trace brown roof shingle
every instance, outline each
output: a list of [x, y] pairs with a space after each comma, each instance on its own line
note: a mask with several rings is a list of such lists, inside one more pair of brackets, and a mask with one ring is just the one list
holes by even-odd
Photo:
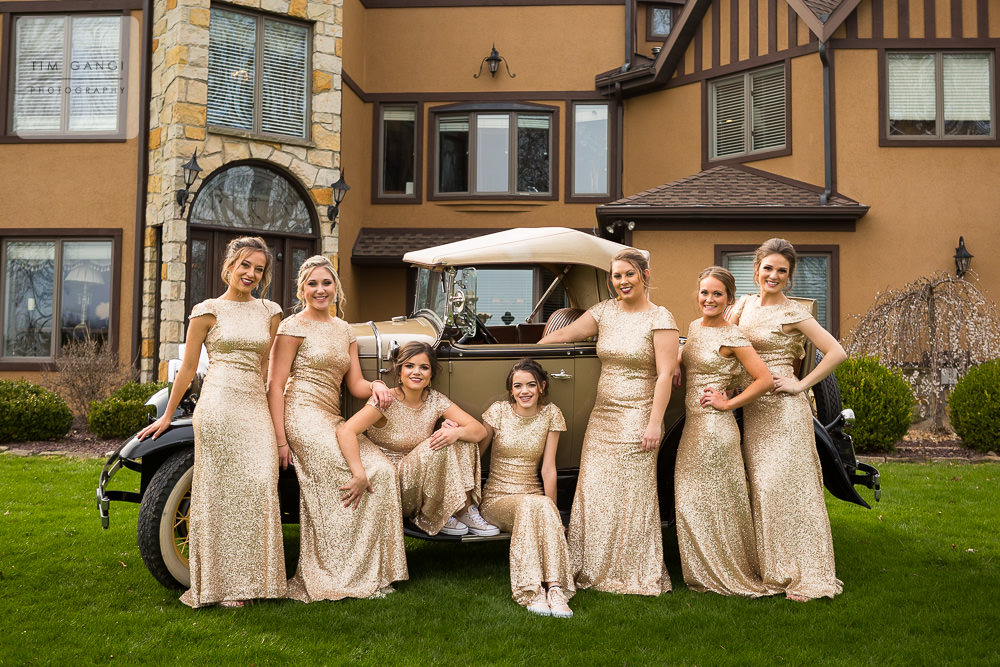
[[407, 252], [431, 247], [475, 237], [499, 231], [495, 229], [401, 228], [383, 228], [361, 227], [350, 257], [353, 264], [368, 265], [401, 264], [403, 255]]

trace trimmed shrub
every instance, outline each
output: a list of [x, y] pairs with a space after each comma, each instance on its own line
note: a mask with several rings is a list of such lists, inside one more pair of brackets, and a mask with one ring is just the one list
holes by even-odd
[[148, 423], [153, 408], [144, 404], [149, 397], [161, 388], [165, 387], [167, 383], [143, 383], [129, 382], [117, 390], [107, 399], [91, 402], [88, 417], [88, 425], [91, 432], [103, 438], [120, 438], [130, 436]]
[[951, 424], [965, 446], [983, 452], [1000, 450], [1000, 360], [991, 360], [971, 368], [957, 384], [951, 393], [948, 400]]
[[842, 397], [843, 406], [854, 410], [856, 417], [854, 425], [844, 430], [852, 436], [857, 452], [893, 452], [896, 444], [907, 432], [911, 423], [913, 406], [915, 401], [911, 390], [899, 370], [891, 370], [882, 365], [877, 357], [861, 357], [847, 360], [838, 367], [836, 374]]
[[73, 416], [65, 400], [58, 394], [23, 380], [0, 380], [0, 442], [9, 442], [39, 440], [53, 440], [65, 437], [73, 423]]

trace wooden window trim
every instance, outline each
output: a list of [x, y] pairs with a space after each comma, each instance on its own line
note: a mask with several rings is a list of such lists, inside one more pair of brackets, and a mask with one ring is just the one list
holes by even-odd
[[[787, 58], [775, 64], [747, 69], [715, 78], [703, 80], [702, 93], [703, 97], [702, 112], [703, 170], [715, 166], [737, 164], [773, 158], [792, 154], [792, 106], [790, 64]], [[785, 146], [744, 153], [718, 158], [712, 157], [712, 86], [719, 81], [743, 75], [745, 80], [748, 75], [776, 67], [781, 65], [784, 69], [785, 123]]]
[[[135, 2], [99, 0], [91, 2], [81, 2], [74, 0], [62, 0], [58, 2], [26, 2], [0, 3], [0, 32], [4, 42], [0, 51], [0, 144], [85, 143], [123, 143], [127, 141], [128, 101], [130, 96], [128, 91], [120, 102], [118, 112], [118, 131], [113, 133], [81, 133], [77, 132], [41, 134], [35, 136], [23, 137], [11, 130], [13, 121], [10, 115], [13, 109], [14, 81], [12, 66], [16, 56], [16, 36], [14, 32], [15, 17], [53, 14], [67, 17], [78, 15], [120, 15], [123, 19], [129, 16], [129, 9], [143, 9], [134, 7]], [[127, 79], [130, 69], [131, 31], [123, 28], [120, 38], [122, 70]]]
[[[805, 254], [828, 254], [830, 258], [830, 302], [827, 307], [830, 321], [830, 333], [836, 338], [840, 339], [840, 246], [836, 244], [795, 244], [796, 253]], [[714, 262], [716, 266], [724, 266], [724, 255], [731, 253], [752, 253], [760, 246], [751, 244], [715, 244], [714, 249]]]
[[[12, 239], [29, 240], [33, 239], [60, 242], [66, 240], [79, 240], [112, 241], [112, 261], [110, 293], [112, 299], [109, 320], [108, 344], [114, 349], [118, 349], [122, 291], [121, 279], [122, 263], [122, 230], [110, 228], [71, 228], [67, 229], [51, 228], [14, 228], [0, 230], [0, 241]], [[0, 356], [0, 371], [38, 371], [53, 370], [54, 357], [36, 358], [7, 358]], [[0, 295], [5, 287], [6, 274], [5, 266], [0, 265]], [[118, 350], [120, 356], [124, 351]]]
[[[430, 144], [429, 159], [427, 163], [426, 197], [428, 201], [484, 200], [503, 201], [557, 201], [559, 197], [559, 171], [558, 167], [560, 123], [559, 107], [529, 103], [480, 103], [468, 104], [461, 103], [433, 107], [428, 111], [430, 116], [427, 140]], [[441, 193], [437, 192], [438, 148], [438, 122], [441, 115], [464, 114], [495, 113], [517, 114], [522, 113], [547, 113], [551, 116], [549, 157], [550, 167], [550, 192], [542, 194], [502, 193]], [[469, 155], [470, 166], [469, 175], [471, 186], [474, 176], [475, 145]], [[470, 123], [470, 137], [474, 128]], [[511, 125], [512, 132], [516, 130], [516, 125]]]
[[655, 2], [646, 5], [645, 38], [646, 42], [660, 42], [664, 41], [669, 37], [669, 33], [665, 34], [656, 33], [652, 32], [653, 18], [654, 9], [668, 9], [671, 13], [671, 31], [675, 26], [675, 22], [679, 14], [679, 9], [683, 9], [683, 2]]
[[[221, 134], [239, 133], [235, 136], [262, 140], [284, 142], [312, 147], [312, 84], [314, 31], [312, 22], [300, 20], [294, 17], [272, 13], [219, 1], [212, 0], [210, 8], [215, 8], [252, 17], [257, 21], [255, 45], [254, 64], [257, 73], [253, 95], [253, 129], [247, 130], [225, 126], [207, 125], [208, 131]], [[306, 45], [305, 81], [304, 136], [269, 133], [262, 130], [263, 85], [264, 57], [263, 50], [264, 20], [295, 25], [307, 29]], [[208, 47], [211, 58], [211, 39]], [[301, 145], [294, 142], [306, 142]]]
[[573, 189], [575, 180], [574, 163], [575, 133], [575, 109], [577, 105], [594, 105], [602, 102], [594, 100], [574, 100], [569, 102], [567, 111], [565, 184], [564, 201], [568, 203], [604, 203], [617, 199], [618, 185], [618, 144], [617, 140], [619, 124], [620, 107], [612, 101], [607, 101], [608, 113], [608, 170], [607, 179], [608, 193], [604, 195], [596, 194], [576, 194]]
[[[1000, 112], [1000, 86], [997, 81], [997, 48], [938, 48], [926, 49], [896, 48], [878, 48], [878, 80], [879, 136], [879, 147], [967, 147], [972, 148], [1000, 146], [1000, 132], [997, 128]], [[990, 96], [992, 107], [991, 130], [994, 136], [970, 136], [966, 138], [955, 136], [938, 137], [890, 136], [888, 124], [888, 55], [898, 53], [932, 53], [938, 55], [963, 52], [989, 54], [990, 58], [992, 90]], [[943, 81], [936, 81], [937, 88], [943, 85]]]
[[[421, 204], [423, 197], [423, 156], [424, 134], [423, 128], [424, 106], [422, 102], [403, 101], [399, 102], [379, 101], [373, 104], [372, 182], [371, 193], [371, 204]], [[415, 111], [414, 182], [414, 195], [387, 195], [382, 193], [382, 168], [383, 151], [382, 112], [384, 107], [403, 106], [413, 106]]]

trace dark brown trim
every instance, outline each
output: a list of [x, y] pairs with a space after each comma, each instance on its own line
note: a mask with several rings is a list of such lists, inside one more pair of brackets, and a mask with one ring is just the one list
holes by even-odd
[[[856, 12], [852, 12], [847, 18], [845, 22], [845, 34], [848, 39], [857, 39], [858, 35], [858, 21]], [[905, 2], [907, 0], [898, 0], [901, 2]]]
[[908, 39], [910, 35], [910, 29], [909, 25], [910, 21], [910, 9], [909, 0], [898, 0], [898, 39]]
[[954, 40], [950, 38], [924, 39], [918, 38], [897, 39], [888, 39], [877, 40], [869, 39], [839, 39], [831, 40], [830, 44], [840, 49], [873, 49], [878, 48], [896, 50], [926, 50], [930, 51], [943, 50], [992, 50], [1000, 48], [1000, 38], [970, 38], [959, 40]]
[[758, 46], [758, 0], [750, 0], [749, 7], [749, 45], [748, 58], [752, 58], [757, 56]]
[[989, 0], [977, 0], [977, 36], [980, 38], [985, 38], [989, 37]]
[[730, 49], [729, 60], [731, 64], [739, 61], [739, 47], [740, 25], [739, 16], [740, 12], [739, 8], [740, 4], [739, 0], [730, 0], [730, 4], [729, 11], [730, 15], [729, 19], [730, 37]]
[[836, 216], [817, 217], [814, 209], [806, 209], [783, 211], [781, 216], [772, 211], [755, 208], [739, 208], [723, 209], [712, 207], [706, 210], [698, 208], [670, 210], [670, 217], [664, 216], [664, 209], [638, 210], [629, 209], [613, 216], [610, 210], [600, 219], [613, 220], [620, 219], [636, 221], [636, 231], [757, 231], [776, 232], [780, 231], [821, 232], [855, 232], [858, 215], [853, 213]]
[[936, 0], [924, 0], [924, 39], [931, 39], [939, 37], [936, 32]]
[[837, 143], [837, 131], [836, 112], [837, 108], [836, 95], [836, 53], [828, 45], [829, 61], [829, 81], [830, 87], [829, 91], [830, 135], [830, 153], [831, 179], [831, 189], [833, 193], [838, 192], [838, 180]]
[[569, 99], [580, 100], [600, 100], [606, 97], [596, 90], [570, 91], [547, 90], [535, 91], [507, 91], [491, 93], [478, 91], [474, 92], [440, 92], [436, 91], [416, 92], [367, 92], [346, 72], [341, 73], [343, 82], [365, 103], [385, 102], [396, 103], [414, 102], [418, 103], [463, 101], [471, 103], [480, 102], [518, 102], [524, 100], [564, 101]]
[[[373, 109], [371, 204], [422, 204], [423, 196], [422, 168], [423, 160], [423, 121], [424, 111], [423, 104], [416, 102], [407, 102], [394, 104], [387, 102], [377, 102], [372, 105]], [[385, 195], [381, 193], [382, 177], [382, 110], [385, 106], [412, 105], [415, 111], [414, 163], [414, 195]]]
[[[887, 48], [881, 46], [878, 50], [878, 146], [883, 147], [922, 147], [929, 148], [950, 147], [979, 148], [1000, 146], [1000, 131], [995, 127], [1000, 116], [1000, 86], [996, 85], [998, 48], [1000, 48], [1000, 39], [978, 40], [966, 39], [960, 40], [938, 39], [936, 40], [909, 40], [889, 41], [892, 51], [912, 51], [917, 49], [935, 53], [946, 51], [954, 51], [957, 47], [965, 50], [992, 51], [991, 58], [993, 83], [992, 115], [993, 137], [945, 138], [930, 137], [926, 138], [892, 137], [888, 136], [888, 122], [887, 97], [888, 93], [887, 72]], [[985, 41], [987, 45], [977, 49], [973, 45]], [[937, 48], [928, 48], [933, 44], [942, 44]], [[903, 46], [913, 44], [909, 48]]]
[[646, 42], [660, 42], [664, 41], [669, 37], [669, 33], [665, 34], [653, 33], [651, 27], [653, 23], [652, 18], [654, 9], [665, 9], [669, 11], [671, 16], [671, 31], [673, 30], [678, 14], [678, 10], [677, 5], [683, 5], [683, 0], [671, 2], [662, 1], [646, 4], [645, 38]]
[[118, 235], [120, 240], [123, 230], [119, 228], [88, 228], [78, 227], [60, 228], [56, 227], [32, 228], [22, 227], [20, 228], [0, 228], [0, 237], [37, 237], [41, 238], [57, 236], [62, 237], [102, 237]]
[[611, 100], [608, 101], [608, 166], [607, 179], [608, 195], [575, 195], [573, 191], [575, 177], [574, 168], [575, 120], [575, 105], [580, 104], [594, 104], [591, 100], [573, 101], [567, 104], [565, 171], [564, 203], [580, 203], [599, 204], [615, 200], [619, 189], [616, 165], [618, 164], [618, 147], [616, 139], [619, 133], [617, 123], [618, 115], [618, 105]]
[[[464, 102], [426, 108], [428, 117], [427, 140], [430, 145], [425, 166], [427, 177], [425, 183], [427, 201], [447, 202], [458, 201], [515, 201], [519, 203], [557, 201], [559, 197], [559, 165], [560, 107], [518, 101], [516, 105], [504, 107], [502, 106], [492, 107], [487, 103], [471, 103]], [[550, 113], [552, 118], [551, 129], [550, 168], [550, 192], [546, 194], [531, 195], [512, 193], [503, 194], [491, 193], [478, 194], [473, 192], [440, 194], [436, 192], [437, 139], [437, 116], [443, 113], [473, 113], [494, 111], [499, 112], [519, 112], [532, 110]], [[470, 188], [473, 186], [470, 170]], [[473, 129], [470, 123], [470, 136]], [[512, 184], [516, 189], [516, 182]]]
[[18, 14], [58, 13], [62, 14], [69, 13], [94, 12], [143, 10], [144, 0], [60, 0], [56, 3], [49, 0], [35, 0], [22, 2], [14, 1], [0, 2], [0, 13], [8, 12]]
[[362, 101], [369, 104], [372, 101], [361, 88], [346, 71], [342, 70], [341, 74], [342, 82]]
[[787, 48], [791, 49], [798, 46], [798, 39], [797, 35], [798, 29], [798, 15], [792, 7], [790, 5], [786, 6], [787, 20]]
[[[830, 302], [827, 306], [831, 325], [830, 332], [835, 338], [840, 338], [840, 246], [835, 244], [795, 244], [795, 248], [798, 253], [809, 254], [830, 254]], [[724, 266], [723, 261], [725, 254], [734, 253], [753, 253], [758, 247], [751, 244], [715, 244], [714, 249], [714, 262], [716, 266]]]
[[884, 21], [884, 13], [883, 0], [871, 0], [872, 22], [872, 39], [883, 39], [884, 35], [884, 29], [883, 25]]
[[694, 62], [693, 73], [700, 73], [703, 69], [703, 52], [704, 48], [703, 43], [703, 31], [700, 26], [694, 35], [693, 41], [694, 55]]
[[769, 55], [778, 52], [777, 41], [777, 12], [778, 0], [766, 0], [768, 3], [768, 45], [766, 54]]
[[699, 81], [721, 77], [742, 71], [754, 69], [784, 61], [807, 54], [816, 53], [818, 49], [818, 43], [800, 45], [792, 50], [783, 51], [778, 53], [765, 55], [752, 59], [688, 75], [675, 77], [666, 87], [671, 88]]
[[14, 40], [11, 39], [13, 22], [11, 14], [3, 13], [0, 17], [0, 38], [2, 42], [0, 50], [0, 141], [6, 135], [9, 121], [8, 112], [8, 104], [10, 89], [10, 65], [14, 56]]
[[959, 39], [963, 37], [963, 21], [962, 0], [951, 0], [951, 37], [954, 39]]
[[[366, 9], [398, 9], [448, 7], [483, 7], [484, 3], [480, 0], [360, 0], [362, 6]], [[587, 5], [623, 5], [626, 0], [490, 0], [488, 6], [564, 6]]]
[[137, 371], [141, 368], [142, 318], [144, 296], [143, 291], [144, 280], [145, 218], [148, 183], [149, 125], [151, 94], [151, 76], [152, 0], [144, 3], [141, 30], [140, 91], [139, 108], [136, 205], [133, 254], [132, 319], [131, 346], [129, 356], [130, 362]]

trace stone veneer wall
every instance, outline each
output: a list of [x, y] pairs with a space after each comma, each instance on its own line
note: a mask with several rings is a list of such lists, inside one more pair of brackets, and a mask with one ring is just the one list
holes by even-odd
[[[155, 0], [153, 18], [148, 190], [147, 194], [142, 319], [141, 371], [143, 379], [165, 378], [166, 361], [177, 356], [186, 329], [185, 292], [188, 228], [175, 199], [175, 191], [184, 187], [182, 166], [196, 149], [202, 172], [194, 191], [222, 164], [253, 157], [287, 168], [310, 192], [315, 206], [330, 204], [330, 186], [340, 175], [342, 0], [230, 0], [233, 5], [312, 21], [311, 140], [256, 140], [242, 132], [210, 132], [206, 126], [210, 0]], [[332, 257], [338, 253], [337, 236], [320, 208], [322, 252]], [[159, 345], [160, 368], [153, 369], [155, 345]], [[155, 298], [158, 285], [161, 299], [160, 311], [155, 313]], [[159, 341], [155, 340], [156, 319], [160, 319]], [[161, 232], [157, 250], [157, 226]]]

